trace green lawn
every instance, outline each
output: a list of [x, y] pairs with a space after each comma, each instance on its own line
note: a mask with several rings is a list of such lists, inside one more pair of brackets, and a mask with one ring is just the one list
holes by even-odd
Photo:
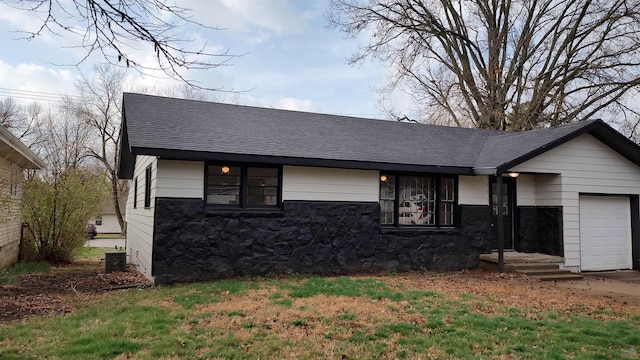
[[74, 255], [74, 260], [82, 262], [97, 262], [104, 258], [106, 252], [114, 251], [114, 248], [109, 247], [107, 248], [101, 247], [103, 248], [93, 247], [81, 247]]
[[276, 359], [280, 358], [301, 359], [331, 358], [336, 359], [424, 359], [483, 359], [487, 358], [528, 359], [588, 359], [637, 358], [640, 351], [640, 314], [610, 314], [605, 308], [596, 311], [578, 306], [572, 312], [530, 307], [509, 307], [496, 298], [468, 293], [450, 294], [414, 286], [392, 276], [366, 277], [264, 279], [216, 282], [115, 292], [91, 301], [74, 314], [55, 318], [33, 318], [23, 323], [0, 326], [0, 359], [46, 358], [51, 359], [183, 359]]

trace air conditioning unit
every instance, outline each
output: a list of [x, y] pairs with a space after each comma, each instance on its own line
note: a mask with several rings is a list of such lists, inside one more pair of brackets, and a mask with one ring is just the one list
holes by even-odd
[[110, 252], [105, 252], [105, 273], [110, 273], [118, 271], [122, 272], [126, 271], [126, 251], [114, 251]]

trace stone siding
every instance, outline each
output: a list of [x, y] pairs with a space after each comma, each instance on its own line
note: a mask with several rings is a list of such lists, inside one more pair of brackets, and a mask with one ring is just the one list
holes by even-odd
[[432, 229], [382, 228], [379, 223], [379, 207], [377, 202], [335, 202], [285, 201], [282, 210], [266, 211], [224, 211], [206, 208], [203, 201], [196, 199], [180, 199], [158, 198], [156, 204], [153, 258], [153, 273], [156, 283], [203, 281], [214, 279], [293, 272], [305, 274], [334, 275], [386, 271], [404, 271], [424, 269], [439, 270], [455, 270], [478, 267], [478, 254], [490, 251], [489, 206], [459, 206], [460, 226], [456, 229]]
[[562, 207], [523, 206], [518, 208], [519, 229], [518, 230], [519, 236], [515, 243], [515, 250], [520, 252], [531, 253], [535, 252], [559, 256], [564, 256], [563, 245], [563, 236], [562, 231], [563, 227], [562, 214]]

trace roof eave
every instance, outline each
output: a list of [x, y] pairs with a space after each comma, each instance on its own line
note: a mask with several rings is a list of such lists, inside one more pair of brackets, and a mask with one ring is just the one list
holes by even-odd
[[10, 161], [17, 164], [23, 168], [34, 169], [42, 169], [46, 168], [46, 164], [30, 149], [25, 145], [16, 137], [7, 130], [4, 126], [0, 126], [0, 142], [6, 144], [6, 154], [1, 155]]
[[117, 176], [121, 179], [132, 179], [134, 171], [135, 165], [135, 155], [133, 155], [129, 142], [127, 129], [127, 125], [125, 113], [125, 105], [123, 100], [122, 119], [121, 124], [120, 135], [121, 143], [119, 147]]
[[473, 169], [473, 174], [476, 175], [480, 176], [481, 175], [488, 175], [493, 176], [497, 175], [497, 168], [495, 167], [479, 167]]
[[321, 167], [355, 169], [387, 171], [392, 172], [415, 172], [460, 175], [474, 175], [472, 167], [456, 166], [428, 165], [412, 164], [401, 164], [367, 161], [349, 160], [295, 157], [249, 154], [242, 154], [196, 151], [139, 147], [131, 147], [131, 153], [134, 157], [138, 155], [143, 155], [156, 156], [160, 158], [174, 160], [199, 161], [218, 161], [273, 164], [284, 165]]

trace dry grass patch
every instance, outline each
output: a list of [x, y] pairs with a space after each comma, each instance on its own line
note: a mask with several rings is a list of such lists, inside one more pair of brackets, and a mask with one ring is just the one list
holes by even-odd
[[640, 313], [640, 304], [636, 302], [619, 301], [612, 296], [595, 296], [582, 291], [569, 289], [552, 282], [542, 282], [519, 275], [509, 274], [499, 274], [475, 270], [452, 273], [412, 273], [378, 278], [384, 281], [392, 281], [409, 290], [429, 289], [449, 295], [454, 299], [472, 306], [475, 312], [489, 315], [503, 313], [508, 309], [513, 308], [529, 310], [531, 317], [536, 313], [552, 311], [567, 315], [581, 314], [604, 320], [625, 319], [630, 314]]
[[[521, 358], [618, 358], [640, 352], [640, 313], [634, 304], [619, 304], [602, 297], [584, 297], [524, 278], [477, 272], [442, 273], [423, 272], [410, 274], [323, 278], [248, 279], [173, 286], [114, 294], [67, 317], [0, 328], [0, 358], [18, 358], [26, 352], [38, 357], [56, 359], [112, 358], [123, 359], [239, 359], [270, 358], [297, 359], [364, 359], [481, 358], [498, 359]], [[55, 345], [50, 341], [37, 339], [55, 339]]]

